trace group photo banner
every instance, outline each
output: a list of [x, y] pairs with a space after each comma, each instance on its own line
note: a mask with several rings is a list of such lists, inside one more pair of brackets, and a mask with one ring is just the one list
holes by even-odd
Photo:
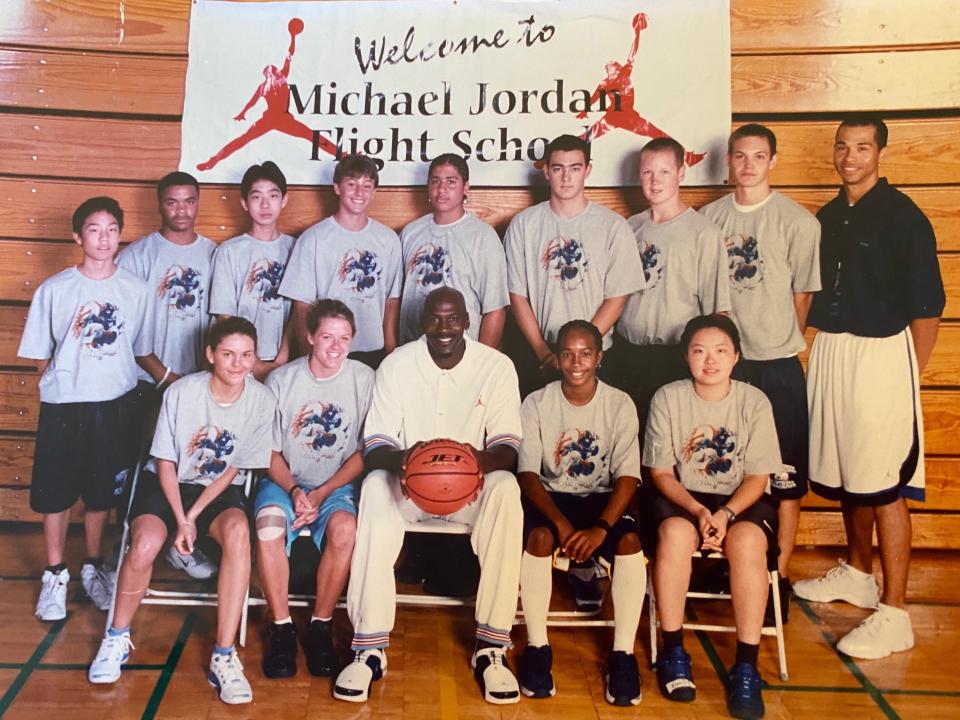
[[570, 0], [410, 0], [299, 2], [232, 2], [225, 0], [195, 0], [192, 6], [182, 132], [180, 168], [208, 183], [237, 183], [249, 165], [273, 159], [293, 184], [331, 184], [337, 158], [358, 151], [378, 162], [381, 185], [406, 186], [425, 184], [430, 159], [448, 151], [467, 157], [474, 185], [525, 186], [542, 179], [542, 159], [547, 141], [564, 132], [590, 139], [593, 168], [587, 184], [596, 188], [639, 185], [638, 152], [652, 137], [671, 136], [687, 149], [685, 185], [723, 184], [725, 144], [731, 126], [729, 0], [606, 0], [600, 4]]

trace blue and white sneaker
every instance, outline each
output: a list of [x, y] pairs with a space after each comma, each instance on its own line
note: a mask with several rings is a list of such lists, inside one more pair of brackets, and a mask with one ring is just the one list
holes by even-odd
[[128, 631], [117, 635], [112, 635], [108, 632], [102, 640], [99, 650], [88, 671], [88, 679], [90, 683], [99, 684], [106, 684], [115, 683], [121, 676], [122, 665], [128, 661], [130, 652], [134, 647]]
[[674, 646], [663, 653], [657, 664], [657, 680], [662, 695], [669, 700], [677, 702], [692, 702], [696, 696], [696, 686], [693, 680], [691, 659], [682, 646]]
[[208, 678], [209, 683], [219, 690], [219, 697], [225, 704], [242, 704], [252, 702], [252, 689], [243, 672], [243, 666], [234, 648], [229, 654], [221, 654], [214, 652], [211, 657]]

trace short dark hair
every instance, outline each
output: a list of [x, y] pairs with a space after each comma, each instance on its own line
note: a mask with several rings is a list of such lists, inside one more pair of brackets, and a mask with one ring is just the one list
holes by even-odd
[[601, 333], [593, 323], [582, 319], [576, 319], [567, 322], [558, 330], [556, 341], [556, 347], [559, 349], [566, 335], [572, 331], [579, 330], [586, 332], [594, 340], [595, 348], [599, 353], [603, 348], [603, 341]]
[[356, 328], [354, 315], [350, 308], [341, 301], [334, 299], [324, 299], [316, 300], [309, 308], [306, 319], [306, 326], [308, 331], [311, 335], [319, 329], [322, 319], [327, 318], [341, 318], [349, 322], [353, 336], [356, 334]]
[[115, 219], [121, 232], [124, 224], [124, 213], [118, 202], [114, 198], [107, 196], [96, 196], [86, 200], [79, 205], [74, 212], [72, 218], [72, 229], [75, 234], [80, 235], [84, 224], [88, 217], [97, 212], [104, 211], [112, 215]]
[[428, 178], [438, 166], [449, 165], [456, 169], [458, 173], [464, 182], [469, 182], [469, 169], [466, 159], [460, 155], [453, 153], [443, 153], [432, 160], [429, 167]]
[[683, 146], [677, 141], [670, 137], [658, 137], [647, 142], [640, 151], [640, 158], [644, 153], [663, 152], [669, 152], [673, 153], [677, 167], [683, 166], [686, 152]]
[[245, 200], [250, 192], [254, 183], [260, 180], [266, 180], [276, 185], [280, 190], [282, 195], [286, 195], [287, 191], [287, 181], [284, 174], [274, 162], [267, 161], [259, 165], [253, 165], [248, 168], [244, 174], [241, 183], [241, 195]]
[[688, 321], [681, 336], [680, 343], [681, 350], [683, 357], [687, 355], [693, 336], [701, 330], [709, 328], [717, 328], [730, 338], [736, 352], [741, 354], [741, 340], [739, 331], [734, 321], [729, 316], [715, 313], [713, 314], [697, 316]]
[[333, 178], [333, 183], [338, 184], [347, 178], [369, 178], [374, 181], [374, 186], [378, 188], [379, 182], [379, 174], [377, 166], [375, 162], [371, 157], [357, 153], [351, 153], [343, 156], [336, 165]]
[[256, 346], [257, 340], [257, 334], [256, 327], [247, 319], [237, 316], [231, 316], [215, 320], [207, 331], [204, 346], [214, 352], [224, 338], [236, 334], [244, 335], [252, 339]]
[[198, 180], [190, 174], [182, 171], [173, 171], [161, 178], [157, 185], [157, 194], [158, 200], [162, 199], [164, 191], [170, 187], [177, 186], [192, 186], [199, 195], [200, 188]]
[[735, 129], [728, 139], [728, 143], [727, 150], [728, 154], [732, 154], [735, 142], [741, 138], [752, 137], [762, 138], [767, 140], [771, 156], [776, 155], [777, 149], [777, 140], [775, 134], [767, 127], [763, 125], [755, 123], [749, 123]]
[[838, 130], [842, 127], [862, 127], [869, 126], [874, 128], [878, 150], [886, 147], [888, 140], [888, 127], [880, 116], [872, 113], [858, 113], [844, 116], [841, 120]]
[[549, 165], [553, 152], [572, 151], [580, 151], [583, 153], [585, 164], [589, 164], [591, 159], [591, 150], [590, 143], [580, 137], [568, 134], [563, 134], [553, 139], [547, 146], [544, 155], [544, 161], [545, 165]]

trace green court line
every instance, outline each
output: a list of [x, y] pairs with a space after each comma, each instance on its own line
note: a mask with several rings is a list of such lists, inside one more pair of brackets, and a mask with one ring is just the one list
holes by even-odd
[[836, 640], [831, 632], [825, 628], [821, 620], [805, 600], [795, 598], [796, 604], [804, 613], [820, 630], [821, 634], [847, 669], [861, 684], [867, 693], [889, 720], [900, 720], [900, 716], [888, 703], [881, 692], [866, 676], [853, 659], [836, 649]]
[[[44, 671], [56, 671], [67, 670], [71, 671], [80, 670], [86, 670], [90, 667], [90, 663], [44, 663], [37, 666], [35, 670]], [[166, 665], [160, 664], [123, 664], [122, 671], [159, 671], [164, 669]]]
[[183, 652], [186, 643], [192, 631], [197, 615], [191, 611], [186, 617], [179, 634], [172, 648], [142, 715], [142, 720], [151, 720], [155, 717], [178, 662]]
[[863, 694], [867, 691], [862, 687], [845, 687], [813, 686], [770, 684], [765, 684], [765, 688], [774, 691], [820, 692], [827, 693]]
[[[704, 630], [696, 630], [695, 635], [698, 639], [714, 670], [724, 687], [727, 687], [729, 683], [729, 678], [727, 669], [720, 658], [712, 642]], [[696, 622], [698, 619], [696, 613], [688, 603], [686, 609], [686, 614], [689, 620]]]
[[909, 696], [951, 697], [960, 697], [960, 692], [956, 691], [927, 690], [923, 689], [893, 688], [895, 689], [879, 689], [883, 694], [887, 694]]
[[54, 623], [40, 642], [34, 652], [28, 660], [21, 668], [16, 678], [0, 700], [0, 718], [4, 715], [12, 704], [31, 674], [70, 618], [69, 614], [67, 617]]

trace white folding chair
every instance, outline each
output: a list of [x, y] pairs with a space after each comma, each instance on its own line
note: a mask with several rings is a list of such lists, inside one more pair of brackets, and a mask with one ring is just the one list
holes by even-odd
[[[782, 617], [782, 601], [779, 591], [779, 573], [775, 567], [768, 570], [769, 579], [774, 609], [775, 627], [764, 627], [761, 632], [763, 636], [776, 636], [780, 679], [786, 683], [788, 677]], [[651, 663], [655, 665], [657, 658], [657, 629], [659, 625], [656, 610], [656, 601], [652, 579], [648, 582], [650, 643], [651, 649]], [[736, 627], [731, 625], [721, 625], [692, 622], [684, 622], [681, 627], [685, 630], [736, 633]], [[731, 593], [714, 593], [694, 591], [688, 591], [686, 595], [687, 599], [698, 599], [731, 600]], [[696, 551], [693, 558], [726, 560], [725, 555], [719, 552]]]

